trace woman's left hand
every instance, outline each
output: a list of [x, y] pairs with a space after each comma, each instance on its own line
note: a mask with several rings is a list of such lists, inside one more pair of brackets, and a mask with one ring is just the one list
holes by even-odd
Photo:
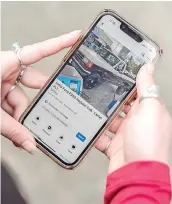
[[[24, 92], [20, 86], [16, 86], [11, 92], [10, 90], [14, 85], [17, 78], [20, 72], [20, 63], [18, 58], [16, 54], [12, 51], [6, 51], [0, 53], [1, 71], [1, 118], [2, 116], [1, 125], [1, 133], [13, 142], [16, 146], [21, 147], [30, 153], [32, 153], [36, 148], [36, 144], [34, 139], [31, 133], [23, 126], [17, 121], [28, 105], [28, 100]], [[35, 63], [44, 58], [54, 54], [65, 48], [72, 46], [77, 41], [80, 36], [81, 32], [79, 31], [74, 31], [74, 32], [55, 38], [39, 43], [23, 47], [20, 53], [21, 58], [23, 64], [28, 65]], [[35, 70], [28, 66], [22, 78], [21, 83], [25, 86], [30, 88], [39, 89], [44, 85], [48, 78], [41, 73]]]

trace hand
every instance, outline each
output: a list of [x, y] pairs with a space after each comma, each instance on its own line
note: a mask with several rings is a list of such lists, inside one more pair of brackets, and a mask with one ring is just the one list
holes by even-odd
[[[142, 100], [139, 104], [139, 98], [144, 94], [148, 87], [155, 84], [154, 77], [153, 78], [154, 70], [154, 65], [146, 65], [140, 69], [137, 79], [137, 91], [138, 99], [134, 103], [130, 111], [130, 107], [125, 107], [125, 112], [128, 113], [125, 119], [118, 117], [112, 124], [110, 128], [111, 133], [112, 132], [116, 134], [110, 145], [106, 153], [110, 160], [109, 173], [113, 171], [118, 167], [124, 164], [135, 161], [140, 160], [153, 160], [161, 162], [168, 163], [170, 145], [172, 137], [172, 120], [167, 110], [164, 105], [159, 99], [151, 98]], [[104, 134], [98, 141], [96, 145], [97, 148], [102, 151], [106, 146], [110, 138]]]
[[[28, 105], [28, 100], [24, 92], [19, 85], [15, 89], [9, 92], [11, 88], [14, 84], [20, 72], [20, 66], [19, 61], [15, 53], [11, 51], [5, 51], [7, 52], [2, 52], [0, 57], [2, 70], [1, 71], [2, 82], [1, 83], [2, 88], [1, 95], [1, 102], [2, 106], [1, 111], [1, 130], [2, 134], [12, 141], [16, 146], [21, 147], [27, 151], [31, 153], [36, 149], [36, 144], [34, 139], [31, 133], [23, 126], [17, 121], [21, 115]], [[77, 40], [80, 36], [80, 31], [74, 31], [74, 32], [55, 38], [49, 40], [24, 47], [20, 53], [23, 64], [28, 65], [35, 63], [44, 58], [54, 54], [65, 48], [72, 46]], [[28, 66], [21, 81], [24, 86], [31, 88], [40, 89], [44, 85], [48, 78], [41, 73], [35, 70]]]

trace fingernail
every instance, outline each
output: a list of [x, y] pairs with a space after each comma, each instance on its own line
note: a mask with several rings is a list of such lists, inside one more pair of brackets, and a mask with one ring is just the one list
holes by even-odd
[[27, 140], [23, 142], [21, 146], [22, 146], [22, 148], [26, 150], [28, 153], [32, 154], [32, 155], [36, 153], [36, 147], [33, 143], [28, 140]]
[[74, 30], [76, 31], [72, 31], [71, 33], [68, 33], [72, 36], [74, 36], [78, 34], [81, 34], [81, 30]]
[[155, 68], [153, 64], [147, 64], [147, 69], [150, 74], [154, 74]]

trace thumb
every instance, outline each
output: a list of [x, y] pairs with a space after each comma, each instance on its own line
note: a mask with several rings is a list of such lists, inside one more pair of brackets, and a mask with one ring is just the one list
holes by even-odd
[[9, 115], [3, 110], [1, 108], [1, 118], [2, 116], [1, 123], [1, 134], [5, 136], [14, 143], [18, 146], [22, 147], [24, 149], [28, 152], [32, 154], [33, 154], [36, 149], [36, 143], [32, 135], [29, 131], [28, 129], [23, 126]]
[[147, 64], [143, 66], [140, 70], [137, 76], [136, 84], [137, 88], [137, 92], [138, 98], [139, 98], [144, 95], [145, 92], [147, 92], [147, 88], [150, 87], [150, 86], [155, 84], [154, 76], [155, 68], [153, 64]]

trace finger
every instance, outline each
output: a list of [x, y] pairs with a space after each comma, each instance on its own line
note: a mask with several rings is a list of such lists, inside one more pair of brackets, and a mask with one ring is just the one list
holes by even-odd
[[[96, 143], [95, 147], [102, 152], [104, 152], [104, 151], [106, 148], [108, 144], [111, 139], [107, 134], [107, 130], [98, 140]], [[115, 118], [110, 127], [109, 130], [111, 132], [114, 134], [116, 133], [119, 127], [120, 126], [124, 119], [122, 117], [118, 116], [119, 117]]]
[[[81, 35], [81, 31], [73, 31], [75, 32], [68, 33], [56, 38], [54, 38], [44, 41], [45, 42], [35, 43], [36, 44], [26, 46], [21, 50], [20, 55], [23, 64], [28, 65], [32, 64], [39, 61], [40, 60], [45, 57], [55, 54], [64, 48], [66, 48], [74, 45], [77, 41]], [[12, 51], [4, 51], [0, 53], [0, 54], [2, 69], [1, 73], [2, 79], [2, 80], [6, 79], [6, 73], [10, 72], [15, 71], [19, 73], [19, 67], [20, 63], [18, 58], [16, 54]]]
[[2, 51], [1, 53], [0, 51], [1, 67], [1, 73], [2, 81], [4, 81], [8, 78], [10, 74], [16, 71], [16, 73], [18, 68], [18, 73], [15, 74], [18, 74], [19, 72], [19, 61], [16, 55], [13, 51]]
[[106, 152], [106, 153], [109, 159], [110, 158], [111, 158], [115, 156], [123, 147], [123, 135], [119, 134], [115, 135], [111, 143]]
[[131, 105], [124, 105], [123, 109], [122, 110], [119, 114], [120, 117], [125, 118], [129, 111], [130, 111], [131, 107]]
[[[123, 136], [121, 135], [116, 135], [112, 138], [111, 138], [107, 135], [105, 134], [107, 133], [103, 133], [103, 134], [98, 140], [95, 145], [96, 148], [103, 153], [109, 158], [113, 157], [115, 155], [122, 149], [123, 145]], [[110, 140], [111, 142], [109, 146], [107, 145], [109, 144]], [[108, 146], [108, 148], [106, 147]]]
[[36, 149], [36, 144], [34, 139], [31, 133], [23, 126], [13, 118], [9, 115], [3, 110], [1, 108], [1, 115], [3, 119], [2, 121], [1, 119], [1, 129], [2, 135], [6, 136], [9, 139], [13, 142], [15, 143], [27, 151], [28, 152], [33, 154]]
[[[107, 146], [111, 139], [107, 134], [107, 132], [103, 134], [98, 140], [95, 145], [96, 148], [102, 152], [104, 152]], [[122, 116], [117, 116], [119, 117], [115, 118], [111, 125], [109, 129], [109, 131], [115, 134], [122, 123], [124, 119], [125, 118], [120, 117]], [[123, 109], [123, 112], [127, 114], [131, 109], [131, 106], [129, 105], [125, 105]], [[121, 148], [121, 143], [119, 143], [119, 145]], [[120, 138], [120, 142], [121, 140], [123, 138]], [[118, 150], [119, 148], [119, 147], [117, 148]], [[115, 140], [117, 140], [116, 138]]]
[[133, 116], [134, 113], [136, 113], [139, 105], [139, 98], [137, 98], [134, 102], [127, 116], [129, 115]]
[[145, 92], [147, 92], [147, 88], [150, 87], [150, 86], [155, 84], [154, 76], [155, 68], [153, 64], [147, 64], [143, 66], [140, 70], [137, 77], [136, 83], [137, 89], [137, 93], [139, 98], [142, 97]]
[[23, 90], [18, 86], [14, 89], [14, 90], [9, 93], [7, 97], [7, 101], [10, 106], [13, 107], [13, 117], [17, 120], [19, 119], [21, 115], [28, 106], [29, 105], [29, 101]]
[[2, 109], [10, 115], [14, 114], [13, 113], [13, 109], [8, 103], [6, 99], [2, 102]]
[[119, 116], [118, 118], [114, 119], [111, 125], [110, 126], [109, 131], [110, 131], [115, 134], [122, 123], [124, 119], [123, 117]]
[[[124, 119], [124, 117], [122, 117], [119, 115], [118, 117], [113, 120], [111, 125], [110, 126], [109, 130], [113, 133], [115, 134], [122, 123]], [[131, 109], [131, 106], [129, 105], [125, 105], [123, 109], [122, 108], [122, 112], [125, 112], [123, 113], [128, 114]]]
[[125, 105], [123, 109], [123, 111], [125, 114], [129, 114], [128, 113], [131, 109], [131, 105]]
[[103, 153], [105, 152], [107, 146], [111, 140], [111, 138], [110, 137], [105, 134], [107, 133], [103, 133], [99, 139], [97, 141], [95, 145], [96, 148]]
[[[108, 144], [111, 139], [112, 138], [108, 136], [108, 131], [105, 131], [97, 141], [95, 145], [96, 148], [102, 152], [104, 152]], [[117, 130], [121, 124], [123, 120], [123, 118], [119, 116], [118, 118], [117, 118], [113, 121], [111, 127], [110, 125], [109, 131], [113, 133], [114, 135], [117, 131]]]
[[66, 34], [63, 35], [59, 37], [50, 39], [43, 42], [38, 43], [31, 45], [25, 46], [20, 53], [20, 54], [22, 61], [23, 64], [28, 65], [35, 63], [44, 58], [57, 53], [58, 52], [63, 49], [74, 45], [80, 36], [81, 35], [81, 31], [73, 31], [73, 32]]
[[37, 70], [36, 70], [29, 66], [30, 67], [27, 67], [22, 78], [21, 83], [25, 86], [31, 88], [40, 89], [44, 86], [47, 81], [49, 77], [46, 76]]

